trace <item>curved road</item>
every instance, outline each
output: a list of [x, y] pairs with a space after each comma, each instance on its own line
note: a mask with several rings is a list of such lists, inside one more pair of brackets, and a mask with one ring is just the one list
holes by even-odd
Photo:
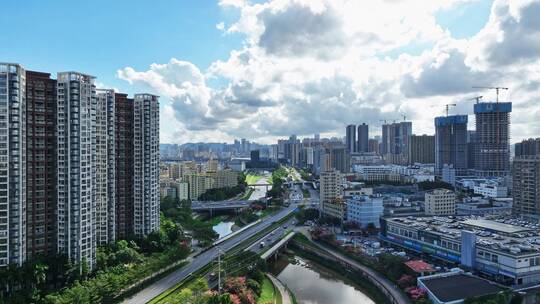
[[267, 217], [258, 224], [225, 241], [217, 246], [211, 248], [197, 256], [193, 257], [187, 265], [175, 271], [154, 283], [122, 302], [128, 304], [141, 304], [146, 303], [175, 285], [193, 273], [206, 265], [216, 258], [220, 249], [224, 252], [229, 251], [247, 239], [272, 225], [273, 223], [282, 219], [293, 211], [296, 207], [294, 204], [289, 207], [280, 211], [274, 215]]
[[[365, 266], [350, 258], [338, 252], [332, 250], [315, 242], [312, 241], [312, 244], [336, 258], [343, 261], [352, 266], [362, 271], [367, 274], [372, 278], [385, 287], [385, 289], [391, 293], [393, 298], [400, 304], [407, 304], [411, 303], [410, 299], [394, 284], [380, 273], [370, 268]], [[303, 230], [299, 230], [310, 239], [311, 239], [311, 236]]]

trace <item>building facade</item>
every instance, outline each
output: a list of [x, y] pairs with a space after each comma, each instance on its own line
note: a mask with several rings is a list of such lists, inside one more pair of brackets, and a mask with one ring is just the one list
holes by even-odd
[[159, 214], [159, 206], [160, 202], [159, 191], [159, 105], [158, 96], [147, 94], [135, 94], [134, 99], [134, 210], [134, 234], [138, 236], [142, 236], [152, 232], [158, 230], [160, 221]]
[[382, 143], [380, 152], [387, 163], [398, 164], [407, 164], [408, 162], [407, 158], [409, 142], [409, 138], [412, 134], [412, 122], [403, 121], [398, 123], [386, 124], [382, 125]]
[[425, 211], [426, 215], [452, 215], [456, 214], [456, 196], [454, 192], [450, 190], [444, 189], [435, 189], [425, 193]]
[[435, 164], [435, 136], [431, 135], [411, 135], [409, 139], [408, 154], [408, 158], [409, 164], [421, 163], [424, 164]]
[[96, 243], [100, 245], [114, 242], [116, 238], [115, 216], [116, 206], [116, 176], [115, 172], [116, 166], [115, 133], [116, 120], [115, 107], [115, 94], [113, 90], [96, 90], [95, 119], [94, 129], [93, 158], [94, 167], [93, 172], [94, 177], [93, 202], [95, 204], [96, 232]]
[[358, 139], [357, 144], [357, 151], [355, 152], [367, 152], [369, 151], [369, 147], [368, 143], [369, 139], [369, 127], [367, 124], [363, 123], [360, 125], [358, 125], [357, 130], [357, 135]]
[[534, 156], [524, 156], [516, 157], [513, 162], [512, 172], [513, 198], [513, 211], [517, 216], [530, 217], [540, 221], [540, 158], [539, 154]]
[[27, 224], [27, 258], [31, 259], [39, 255], [46, 256], [56, 253], [56, 171], [56, 98], [57, 94], [56, 81], [50, 77], [49, 73], [26, 71], [26, 115], [27, 143], [26, 152], [27, 167], [26, 186], [27, 212], [26, 216]]
[[345, 204], [342, 198], [343, 179], [342, 174], [337, 170], [334, 169], [321, 172], [320, 177], [320, 200], [322, 212], [324, 214], [335, 217], [338, 217], [342, 219], [345, 214]]
[[115, 221], [116, 239], [125, 239], [133, 234], [134, 204], [133, 206], [134, 196], [134, 120], [134, 100], [127, 97], [127, 94], [115, 93], [115, 149], [116, 153], [115, 166], [115, 180], [116, 192], [115, 197], [116, 201], [115, 206]]
[[436, 130], [435, 139], [435, 174], [441, 176], [444, 165], [451, 165], [456, 171], [456, 175], [462, 175], [466, 173], [468, 164], [467, 157], [467, 125], [468, 119], [467, 115], [453, 115], [449, 116], [435, 117], [435, 126]]
[[370, 224], [377, 228], [380, 228], [380, 218], [382, 215], [384, 210], [383, 201], [383, 197], [376, 197], [364, 195], [362, 196], [354, 196], [346, 200], [347, 208], [347, 221], [355, 222], [363, 228], [367, 228]]
[[474, 162], [476, 174], [480, 176], [505, 176], [509, 175], [510, 167], [510, 115], [512, 108], [512, 103], [508, 102], [502, 103], [478, 103], [474, 105], [474, 110], [476, 121], [476, 137], [474, 155], [475, 159]]
[[531, 138], [527, 139], [515, 144], [515, 156], [517, 157], [527, 155], [535, 155], [540, 154], [540, 138], [533, 139]]
[[357, 144], [356, 125], [351, 125], [346, 126], [346, 144], [347, 150], [351, 153], [357, 152]]
[[66, 254], [71, 261], [79, 263], [86, 262], [92, 268], [95, 263], [96, 240], [95, 235], [95, 206], [93, 200], [93, 146], [95, 139], [93, 134], [95, 119], [95, 113], [96, 93], [93, 76], [75, 72], [58, 72], [57, 109], [57, 176], [58, 180], [57, 195], [58, 204], [57, 217], [57, 244], [58, 252]]
[[26, 156], [26, 71], [20, 64], [0, 63], [0, 197], [0, 267], [12, 264], [22, 265], [26, 258]]

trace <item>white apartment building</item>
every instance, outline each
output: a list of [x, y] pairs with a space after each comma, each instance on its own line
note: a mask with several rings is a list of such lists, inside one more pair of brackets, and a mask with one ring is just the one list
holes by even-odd
[[454, 192], [450, 190], [444, 189], [436, 189], [425, 193], [425, 211], [426, 215], [452, 215], [456, 213], [456, 197]]
[[320, 200], [322, 208], [321, 212], [326, 213], [325, 209], [330, 209], [334, 206], [329, 206], [337, 200], [341, 199], [342, 197], [343, 180], [342, 175], [338, 170], [332, 169], [332, 170], [321, 172], [320, 177]]
[[26, 71], [20, 64], [0, 63], [0, 267], [13, 263], [19, 265], [24, 262], [26, 255], [26, 113]]
[[58, 197], [57, 216], [57, 242], [58, 252], [66, 254], [72, 261], [77, 262], [87, 261], [92, 268], [95, 263], [96, 240], [95, 235], [95, 204], [92, 193], [94, 188], [93, 173], [93, 158], [95, 138], [93, 135], [95, 119], [95, 112], [96, 94], [93, 76], [75, 72], [62, 72], [58, 74], [57, 133], [57, 169], [58, 186], [57, 193]]
[[159, 229], [159, 206], [160, 202], [159, 185], [159, 107], [158, 96], [149, 94], [135, 94], [134, 99], [134, 233], [138, 236], [142, 236]]
[[110, 243], [115, 241], [115, 202], [116, 198], [115, 177], [115, 101], [114, 90], [96, 90], [95, 120], [93, 144], [94, 152], [93, 163], [94, 161], [94, 178], [93, 201], [96, 207], [95, 213], [96, 217], [96, 241], [98, 245]]

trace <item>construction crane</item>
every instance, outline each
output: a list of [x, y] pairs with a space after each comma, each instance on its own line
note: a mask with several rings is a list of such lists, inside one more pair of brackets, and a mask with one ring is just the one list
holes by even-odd
[[489, 89], [496, 90], [496, 101], [498, 104], [499, 100], [499, 94], [500, 90], [509, 90], [509, 88], [505, 87], [484, 87], [480, 86], [478, 87], [473, 87], [471, 88], [484, 89]]
[[401, 116], [403, 117], [403, 121], [406, 121], [406, 115], [402, 113]]
[[455, 104], [446, 104], [445, 107], [446, 116], [448, 117], [449, 113], [449, 107], [454, 106], [458, 106]]
[[467, 101], [474, 100], [476, 100], [477, 105], [483, 97], [484, 96], [477, 96], [475, 97], [474, 97], [467, 99]]

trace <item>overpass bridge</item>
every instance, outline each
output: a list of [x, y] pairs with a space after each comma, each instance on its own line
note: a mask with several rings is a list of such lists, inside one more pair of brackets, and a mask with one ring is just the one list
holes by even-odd
[[242, 210], [250, 207], [252, 201], [246, 200], [233, 200], [229, 201], [192, 201], [191, 206], [192, 211], [199, 212], [210, 212], [211, 215], [215, 211], [233, 211], [238, 212]]
[[272, 186], [272, 184], [268, 183], [254, 183], [252, 184], [247, 184], [248, 187], [265, 187], [265, 190], [268, 191], [270, 186], [271, 188]]

